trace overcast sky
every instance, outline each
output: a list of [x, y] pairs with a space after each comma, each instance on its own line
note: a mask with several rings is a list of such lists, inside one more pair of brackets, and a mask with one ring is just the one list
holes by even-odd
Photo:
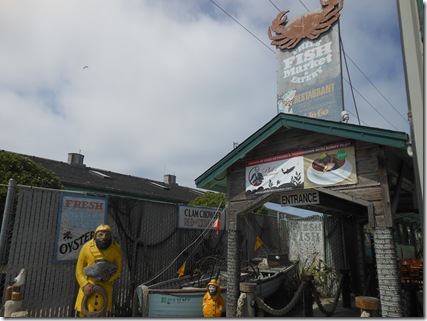
[[[0, 8], [0, 149], [66, 162], [68, 153], [82, 153], [86, 166], [162, 181], [165, 174], [175, 174], [179, 185], [195, 188], [194, 180], [232, 150], [234, 142], [241, 143], [276, 115], [276, 49], [269, 44], [267, 29], [280, 10], [289, 9], [288, 17], [290, 21], [308, 10], [320, 8], [320, 0], [148, 0], [1, 0]], [[408, 132], [406, 98], [396, 0], [345, 0], [340, 20], [341, 35], [347, 58], [349, 76], [343, 60], [345, 107], [350, 113], [350, 123], [357, 123], [355, 107], [348, 83], [349, 78], [355, 89], [354, 96], [362, 125]], [[241, 24], [235, 23], [218, 5]]]

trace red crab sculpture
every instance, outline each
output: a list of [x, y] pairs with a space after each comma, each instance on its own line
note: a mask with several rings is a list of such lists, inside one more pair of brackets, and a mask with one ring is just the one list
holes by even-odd
[[[287, 14], [290, 10], [285, 10], [279, 13], [276, 18], [272, 22], [268, 30], [268, 35], [272, 45], [274, 45], [281, 49], [293, 49], [302, 39], [307, 38], [313, 40], [319, 37], [323, 33], [329, 30], [333, 23], [338, 20], [340, 16], [340, 12], [343, 7], [343, 0], [320, 0], [323, 10], [319, 13], [309, 13], [299, 17], [291, 23], [287, 25]], [[273, 31], [276, 35], [272, 35]]]

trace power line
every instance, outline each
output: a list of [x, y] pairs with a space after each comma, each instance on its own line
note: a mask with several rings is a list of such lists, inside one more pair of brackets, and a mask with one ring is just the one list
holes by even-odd
[[304, 7], [308, 12], [309, 10], [302, 1], [303, 0], [299, 0], [299, 1]]
[[360, 126], [360, 119], [358, 111], [357, 106], [354, 95], [353, 87], [351, 83], [350, 72], [349, 74], [348, 66], [345, 53], [344, 46], [340, 35], [339, 37], [340, 43], [342, 50], [344, 54], [344, 56], [343, 54], [345, 62], [348, 78], [349, 76], [349, 81], [352, 95], [353, 101], [355, 108], [357, 116], [357, 120], [358, 120]]
[[280, 13], [280, 9], [270, 0], [269, 1]]
[[[381, 114], [380, 114], [374, 106], [359, 92], [358, 93], [357, 89], [353, 86], [354, 91], [359, 94], [360, 97], [363, 98], [368, 105], [373, 108], [374, 111], [388, 123], [394, 128], [397, 130], [399, 130], [396, 127]], [[351, 87], [351, 85], [348, 80], [344, 77], [342, 78], [345, 80]]]
[[274, 53], [276, 52], [272, 49], [261, 40], [244, 26], [227, 12], [214, 1], [212, 0], [209, 1], [211, 2], [227, 15], [229, 17], [238, 24], [245, 30], [250, 34], [262, 44], [268, 49]]
[[345, 54], [353, 64], [360, 72], [370, 83], [382, 97], [386, 100], [405, 122], [408, 120], [396, 109], [396, 108], [379, 90], [372, 82], [363, 72], [355, 63], [347, 54]]

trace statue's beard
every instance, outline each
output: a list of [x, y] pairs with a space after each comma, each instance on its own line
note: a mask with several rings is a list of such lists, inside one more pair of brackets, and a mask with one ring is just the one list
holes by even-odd
[[217, 292], [217, 288], [216, 288], [212, 290], [209, 290], [210, 295], [212, 295], [212, 296], [216, 294]]
[[99, 248], [97, 249], [104, 250], [106, 249], [111, 245], [112, 241], [111, 239], [105, 240], [104, 242], [100, 240], [95, 239], [96, 245]]

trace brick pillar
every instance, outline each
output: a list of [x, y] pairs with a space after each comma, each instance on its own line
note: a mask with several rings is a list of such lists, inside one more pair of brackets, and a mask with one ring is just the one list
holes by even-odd
[[393, 236], [392, 228], [386, 227], [376, 227], [374, 231], [374, 242], [376, 258], [377, 269], [381, 308], [382, 317], [403, 317], [402, 299], [401, 294], [401, 289], [395, 244]]
[[229, 229], [228, 232], [227, 261], [227, 275], [228, 273], [227, 288], [226, 317], [235, 318], [237, 313], [237, 303], [240, 293], [239, 287], [240, 271], [240, 252], [238, 249], [238, 231], [235, 229]]

